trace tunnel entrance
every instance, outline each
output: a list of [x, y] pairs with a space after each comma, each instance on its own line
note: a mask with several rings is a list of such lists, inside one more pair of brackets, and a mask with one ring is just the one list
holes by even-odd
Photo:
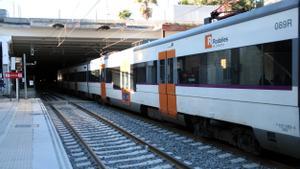
[[[126, 49], [132, 47], [134, 43], [142, 39], [128, 39], [121, 42], [120, 43], [120, 39], [115, 39], [109, 38], [105, 39], [85, 38], [71, 38], [59, 39], [51, 37], [35, 37], [13, 36], [11, 46], [11, 52], [10, 56], [17, 57], [23, 57], [24, 53], [26, 55], [27, 69], [27, 84], [28, 88], [34, 88], [40, 90], [55, 86], [57, 78], [57, 70], [63, 68], [76, 65], [82, 63], [86, 62], [92, 59], [100, 57], [100, 55], [114, 51], [118, 51]], [[24, 89], [24, 79], [19, 88]]]

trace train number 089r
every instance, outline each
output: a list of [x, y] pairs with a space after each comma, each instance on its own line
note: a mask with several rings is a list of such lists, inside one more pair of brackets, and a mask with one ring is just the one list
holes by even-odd
[[290, 27], [292, 27], [292, 19], [288, 19], [283, 21], [277, 22], [275, 24], [275, 30], [284, 29]]

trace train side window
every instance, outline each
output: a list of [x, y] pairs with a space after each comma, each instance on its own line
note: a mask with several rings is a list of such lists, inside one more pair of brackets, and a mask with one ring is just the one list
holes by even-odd
[[167, 65], [167, 82], [169, 83], [173, 83], [174, 82], [173, 71], [174, 73], [173, 68], [174, 68], [173, 63], [174, 59], [172, 58], [170, 58], [166, 61], [168, 62]]
[[159, 75], [160, 73], [159, 79], [159, 83], [165, 83], [166, 82], [165, 69], [165, 60], [160, 60], [160, 71]]
[[74, 73], [75, 79], [76, 82], [80, 82], [81, 81], [81, 77], [79, 72], [75, 72], [77, 73]]
[[240, 60], [239, 64], [241, 65], [241, 69], [239, 71], [239, 83], [237, 84], [244, 85], [260, 85], [267, 84], [267, 80], [263, 77], [263, 62], [262, 58], [263, 55], [261, 45], [252, 45], [254, 46], [243, 47], [239, 49]]
[[77, 80], [76, 77], [76, 73], [74, 72], [75, 73], [71, 73], [73, 83], [74, 82], [78, 81]]
[[82, 82], [86, 82], [88, 79], [87, 80], [88, 76], [88, 73], [86, 72], [81, 72], [82, 74], [82, 80], [83, 78]]
[[292, 77], [291, 73], [292, 69], [292, 45], [291, 40], [287, 40], [289, 41], [284, 41], [273, 43], [263, 44], [264, 68], [263, 66], [264, 72], [264, 74], [265, 78], [269, 80], [271, 85], [278, 86], [291, 86], [292, 82]]
[[147, 74], [146, 72], [147, 76], [146, 83], [149, 84], [157, 84], [157, 61], [150, 61], [148, 62], [147, 63]]
[[121, 87], [124, 88], [128, 89], [128, 81], [127, 83], [128, 77], [128, 73], [126, 72], [120, 72], [121, 74], [121, 85], [122, 83]]
[[87, 78], [86, 80], [87, 74], [86, 72], [78, 72], [78, 77], [79, 77], [78, 81], [81, 82], [86, 82]]
[[146, 63], [138, 63], [134, 65], [134, 69], [135, 81], [137, 84], [145, 84], [146, 82]]
[[89, 71], [89, 75], [88, 75], [90, 83], [91, 82], [99, 82], [100, 81], [100, 77], [99, 72], [100, 74], [99, 70], [92, 70], [94, 71]]
[[227, 87], [233, 87], [237, 85], [253, 88], [264, 88], [267, 86], [291, 86], [292, 82], [292, 41], [289, 40], [255, 45], [206, 53], [180, 57], [177, 58], [177, 83], [182, 84], [217, 85]]
[[212, 52], [207, 54], [207, 84], [231, 84], [231, 55], [230, 50], [224, 50], [222, 51]]
[[80, 76], [78, 72], [74, 72], [73, 75], [74, 80], [75, 82], [79, 82]]
[[80, 74], [81, 73], [77, 72], [75, 73], [74, 74], [74, 78], [76, 82], [80, 82], [81, 76], [80, 78]]
[[240, 85], [247, 85], [270, 86], [290, 86], [292, 80], [291, 69], [292, 61], [291, 63], [292, 56], [292, 52], [291, 54], [292, 49], [291, 40], [286, 40], [288, 41], [284, 41], [262, 44], [263, 45], [258, 45], [240, 48], [240, 61], [241, 69], [239, 78], [240, 80]]
[[181, 84], [198, 84], [199, 82], [199, 73], [200, 59], [199, 55], [190, 55], [192, 56], [181, 57], [177, 58], [177, 75], [178, 83]]
[[138, 84], [157, 84], [157, 61], [151, 61], [147, 62], [139, 63], [132, 65], [133, 73], [132, 77], [133, 77], [135, 83]]
[[131, 71], [130, 78], [130, 89], [133, 89], [131, 90], [136, 91], [136, 79], [135, 81], [136, 77], [135, 79], [136, 75], [134, 71], [134, 65], [131, 65], [130, 68], [130, 73]]
[[80, 72], [76, 72], [75, 75], [76, 80], [74, 81], [81, 82], [81, 77], [82, 79]]
[[99, 82], [100, 80], [100, 70], [95, 70], [95, 73], [93, 74], [95, 79], [95, 82]]
[[111, 83], [112, 81], [112, 72], [111, 68], [107, 68], [105, 69], [106, 79], [106, 83]]
[[207, 54], [200, 54], [198, 55], [199, 59], [199, 66], [198, 70], [199, 68], [198, 78], [196, 82], [196, 83], [203, 84], [207, 84], [208, 80], [208, 75], [207, 70], [208, 72], [207, 66], [208, 68], [207, 61], [208, 59]]
[[101, 69], [100, 71], [99, 69], [100, 82], [105, 82], [105, 69]]
[[116, 67], [111, 69], [112, 78], [113, 88], [116, 89], [121, 89], [120, 72], [120, 67]]
[[81, 72], [77, 72], [76, 75], [77, 80], [76, 78], [76, 80], [77, 82], [81, 82], [82, 80], [82, 76]]
[[92, 73], [94, 71], [88, 71], [87, 75], [88, 73], [88, 80], [89, 82], [93, 82], [93, 78]]

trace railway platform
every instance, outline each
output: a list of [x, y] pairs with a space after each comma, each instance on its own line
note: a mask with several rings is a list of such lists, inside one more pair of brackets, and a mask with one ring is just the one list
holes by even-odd
[[28, 99], [26, 100], [22, 99], [18, 101], [1, 98], [0, 101], [0, 164], [2, 169], [12, 169], [16, 168], [29, 169], [38, 169], [42, 168], [57, 169], [68, 169], [72, 167], [58, 135], [51, 120], [50, 119], [47, 111], [40, 99], [36, 98]]

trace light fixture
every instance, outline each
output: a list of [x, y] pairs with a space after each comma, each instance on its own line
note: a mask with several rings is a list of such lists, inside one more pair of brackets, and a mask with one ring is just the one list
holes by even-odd
[[110, 26], [106, 25], [103, 25], [99, 27], [98, 26], [97, 30], [106, 30], [110, 29]]
[[226, 69], [227, 67], [227, 60], [226, 59], [222, 59], [220, 60], [220, 64], [222, 68], [222, 69]]
[[65, 25], [60, 23], [56, 23], [52, 25], [52, 27], [58, 29], [66, 27], [65, 26]]

